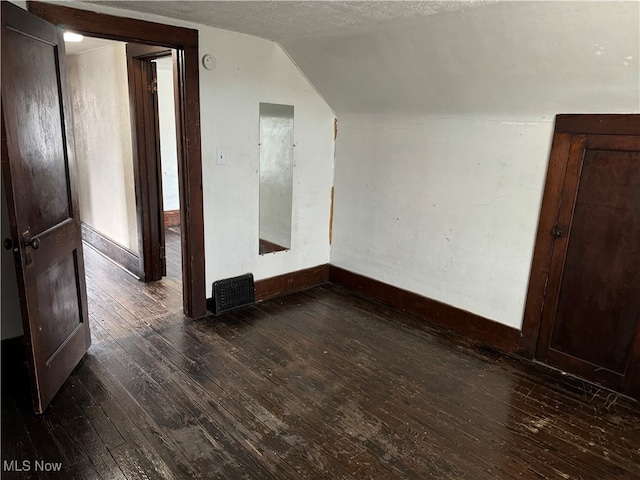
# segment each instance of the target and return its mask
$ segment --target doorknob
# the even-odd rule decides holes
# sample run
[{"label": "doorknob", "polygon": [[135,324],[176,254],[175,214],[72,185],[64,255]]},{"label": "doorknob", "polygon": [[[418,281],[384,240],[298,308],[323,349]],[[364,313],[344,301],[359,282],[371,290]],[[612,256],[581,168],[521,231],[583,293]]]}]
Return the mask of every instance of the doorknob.
[{"label": "doorknob", "polygon": [[37,238],[32,238],[29,236],[25,236],[24,239],[24,243],[26,247],[31,246],[32,249],[36,250],[39,248],[40,244],[40,240]]},{"label": "doorknob", "polygon": [[27,237],[26,236],[24,240],[25,246],[31,246],[32,249],[36,250],[39,248],[40,244],[40,240],[36,238]]},{"label": "doorknob", "polygon": [[552,237],[556,238],[560,238],[562,237],[564,233],[563,230],[558,227],[554,227],[551,231],[551,233]]}]

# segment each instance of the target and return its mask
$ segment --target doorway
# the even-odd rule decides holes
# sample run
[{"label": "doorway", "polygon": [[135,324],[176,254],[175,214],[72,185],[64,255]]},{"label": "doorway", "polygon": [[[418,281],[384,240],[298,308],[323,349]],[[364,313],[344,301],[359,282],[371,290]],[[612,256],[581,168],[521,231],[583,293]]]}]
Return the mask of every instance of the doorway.
[{"label": "doorway", "polygon": [[198,64],[198,31],[126,18],[107,15],[39,2],[28,2],[29,11],[49,22],[84,35],[112,40],[162,46],[176,51],[178,93],[176,99],[179,112],[180,132],[178,144],[180,163],[181,238],[182,252],[183,301],[185,316],[196,318],[206,315],[206,298],[204,264],[204,233],[200,123]]},{"label": "doorway", "polygon": [[556,124],[546,183],[524,319],[522,350],[540,361],[622,392],[640,397],[640,258],[640,115],[558,115]]},{"label": "doorway", "polygon": [[[174,60],[176,56],[174,50],[86,37],[66,43],[68,74],[73,115],[79,199],[84,243],[144,282],[159,280],[166,276],[168,248],[165,241],[165,227],[171,228],[168,234],[173,237],[169,243],[173,256],[180,257],[180,216],[177,129],[175,110]],[[134,61],[139,62],[149,76],[140,82]],[[137,150],[136,144],[141,142],[145,144]],[[148,105],[135,100],[146,100]],[[130,57],[137,54],[144,58]]]}]

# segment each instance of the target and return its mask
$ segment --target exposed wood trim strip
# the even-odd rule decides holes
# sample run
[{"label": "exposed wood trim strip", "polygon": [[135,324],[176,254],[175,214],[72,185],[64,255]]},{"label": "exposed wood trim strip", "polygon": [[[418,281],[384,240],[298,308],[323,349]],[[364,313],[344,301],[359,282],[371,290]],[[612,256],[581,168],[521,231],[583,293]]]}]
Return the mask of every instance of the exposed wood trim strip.
[{"label": "exposed wood trim strip", "polygon": [[85,243],[110,260],[137,278],[140,279],[140,261],[139,256],[130,250],[109,238],[85,223],[82,223],[82,238]]},{"label": "exposed wood trim strip", "polygon": [[256,281],[255,283],[256,301],[262,301],[314,287],[329,282],[329,264],[318,266]]},{"label": "exposed wood trim strip", "polygon": [[517,350],[520,337],[520,331],[516,329],[458,308],[382,282],[343,269],[339,267],[330,266],[329,281],[364,297],[372,299],[422,318],[429,322],[474,340],[494,347],[503,351],[513,353]]}]

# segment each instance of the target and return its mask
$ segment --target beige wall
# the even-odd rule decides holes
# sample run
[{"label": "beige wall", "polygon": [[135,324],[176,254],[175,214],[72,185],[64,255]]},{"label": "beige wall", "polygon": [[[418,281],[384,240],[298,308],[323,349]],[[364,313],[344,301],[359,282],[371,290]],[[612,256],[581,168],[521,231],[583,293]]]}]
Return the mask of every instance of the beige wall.
[{"label": "beige wall", "polygon": [[81,220],[111,239],[134,252],[138,253],[138,239],[134,183],[130,116],[125,47],[123,43],[108,46],[67,57],[71,98],[73,107],[73,120],[76,148],[79,202]]}]

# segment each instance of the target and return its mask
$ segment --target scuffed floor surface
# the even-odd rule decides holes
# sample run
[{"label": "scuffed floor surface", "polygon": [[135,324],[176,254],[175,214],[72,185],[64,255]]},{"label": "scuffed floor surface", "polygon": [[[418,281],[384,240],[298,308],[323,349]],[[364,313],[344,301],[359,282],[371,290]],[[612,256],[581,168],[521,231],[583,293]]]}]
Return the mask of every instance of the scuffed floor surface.
[{"label": "scuffed floor surface", "polygon": [[[178,253],[170,255],[169,279],[150,285],[141,284],[87,248],[87,277],[93,345],[43,417],[33,416],[23,370],[3,361],[2,406],[2,478],[155,479],[187,478],[226,479],[584,479],[604,480],[640,478],[640,408],[636,402],[532,364],[464,344],[450,336],[438,333],[404,314],[354,296],[335,286],[324,286],[214,318],[192,321],[182,317]],[[59,473],[35,471],[36,461],[61,464]],[[26,461],[31,471],[17,472],[15,467]]]}]

